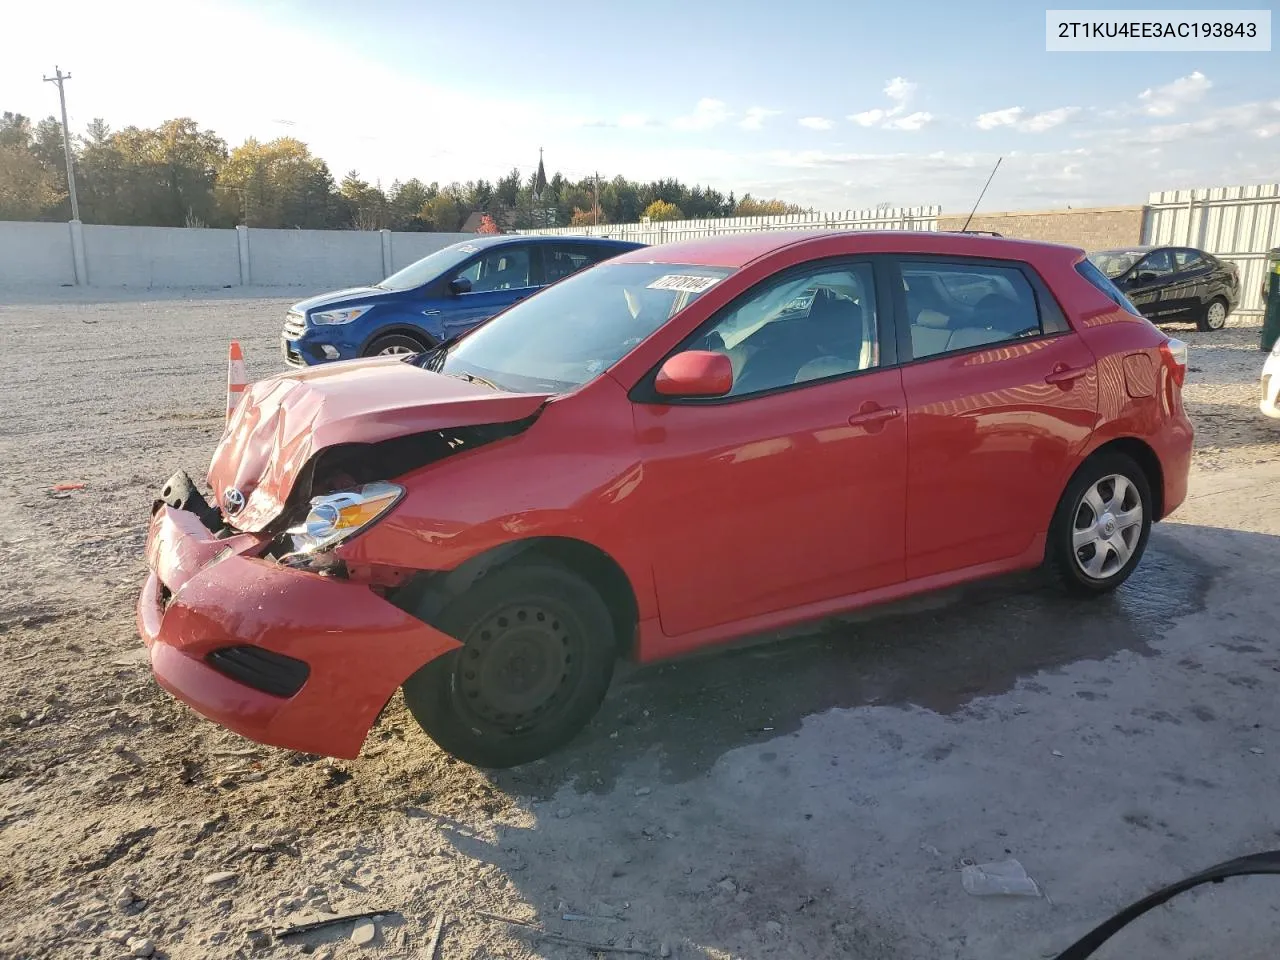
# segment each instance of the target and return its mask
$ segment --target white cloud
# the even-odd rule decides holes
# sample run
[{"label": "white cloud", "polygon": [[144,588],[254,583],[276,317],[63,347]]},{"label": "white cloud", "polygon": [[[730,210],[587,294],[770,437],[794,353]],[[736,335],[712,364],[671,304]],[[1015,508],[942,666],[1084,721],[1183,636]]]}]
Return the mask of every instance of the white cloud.
[{"label": "white cloud", "polygon": [[827,130],[831,129],[833,125],[833,121],[824,117],[814,116],[810,116],[799,119],[798,124],[811,130]]},{"label": "white cloud", "polygon": [[746,130],[761,130],[764,120],[776,115],[781,111],[760,107],[751,107],[746,110],[743,118],[739,121],[738,126]]},{"label": "white cloud", "polygon": [[[1280,119],[1280,99],[1269,101],[1257,101],[1216,109],[1209,115],[1198,120],[1113,131],[1108,134],[1109,138],[1124,144],[1158,145],[1202,138],[1221,137],[1243,132],[1251,132],[1264,138],[1270,135],[1263,132]],[[1270,157],[1270,162],[1275,163],[1280,158]]]},{"label": "white cloud", "polygon": [[1016,106],[981,114],[975,120],[975,126],[982,130],[989,130],[1005,127],[1013,127],[1023,132],[1040,133],[1061,125],[1080,112],[1079,107],[1063,107],[1037,113],[1027,118],[1022,107]]},{"label": "white cloud", "polygon": [[896,77],[889,80],[884,89],[884,94],[897,104],[905,106],[919,86],[901,77]]},{"label": "white cloud", "polygon": [[878,108],[851,115],[847,118],[860,125],[866,127],[876,126],[890,115],[888,111]]},{"label": "white cloud", "polygon": [[704,130],[713,128],[727,121],[732,115],[724,102],[713,98],[703,98],[698,101],[692,114],[687,116],[679,117],[672,121],[672,127],[681,130]]},{"label": "white cloud", "polygon": [[933,121],[933,115],[925,111],[917,111],[910,114],[905,113],[919,85],[901,77],[895,77],[886,82],[883,92],[893,105],[887,109],[875,108],[850,115],[846,118],[863,127],[879,126],[885,129],[909,131],[917,131]]},{"label": "white cloud", "polygon": [[975,124],[979,129],[986,130],[994,129],[1003,126],[1010,126],[1015,124],[1023,114],[1023,108],[1018,106],[982,113],[975,119]]},{"label": "white cloud", "polygon": [[1201,100],[1212,84],[1203,73],[1196,71],[1188,75],[1177,79],[1161,87],[1149,88],[1139,95],[1139,100],[1143,102],[1143,112],[1151,116],[1171,116],[1187,105]]},{"label": "white cloud", "polygon": [[1024,121],[1018,124],[1018,129],[1034,133],[1043,132],[1063,124],[1080,112],[1080,107],[1062,107],[1038,113]]},{"label": "white cloud", "polygon": [[884,124],[884,128],[908,131],[917,131],[932,122],[934,118],[930,112],[918,111],[908,115],[892,119]]},{"label": "white cloud", "polygon": [[618,118],[618,126],[625,129],[636,129],[648,126],[653,125],[653,121],[645,115],[639,114],[625,114]]}]

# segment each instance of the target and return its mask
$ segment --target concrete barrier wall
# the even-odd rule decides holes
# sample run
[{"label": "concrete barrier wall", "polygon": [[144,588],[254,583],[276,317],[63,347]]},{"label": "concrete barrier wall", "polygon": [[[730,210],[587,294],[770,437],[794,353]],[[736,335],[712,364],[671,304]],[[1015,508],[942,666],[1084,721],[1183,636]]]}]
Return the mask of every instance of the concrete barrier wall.
[{"label": "concrete barrier wall", "polygon": [[373,231],[313,231],[261,229],[247,231],[251,282],[254,286],[279,286],[294,285],[342,287],[375,283],[384,277],[381,234]]},{"label": "concrete barrier wall", "polygon": [[99,287],[160,288],[255,286],[297,286],[332,288],[373,283],[429,253],[475,235],[452,233],[402,233],[387,231],[346,231],[141,227],[0,221],[0,287],[29,287],[78,284]]},{"label": "concrete barrier wall", "polygon": [[0,226],[0,286],[37,286],[74,285],[76,281],[70,225],[66,223],[2,222]]},{"label": "concrete barrier wall", "polygon": [[219,287],[240,285],[240,270],[235,231],[162,227],[134,227],[85,224],[83,228],[85,256],[89,286],[119,286],[149,288],[184,287]]}]

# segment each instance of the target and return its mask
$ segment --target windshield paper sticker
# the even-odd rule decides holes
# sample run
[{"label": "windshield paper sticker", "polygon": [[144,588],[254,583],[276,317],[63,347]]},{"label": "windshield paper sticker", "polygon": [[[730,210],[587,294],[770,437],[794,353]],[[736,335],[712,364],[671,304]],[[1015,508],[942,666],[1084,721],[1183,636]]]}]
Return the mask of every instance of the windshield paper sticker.
[{"label": "windshield paper sticker", "polygon": [[647,285],[648,289],[667,290],[700,294],[718,282],[720,278],[714,277],[687,275],[665,275]]}]

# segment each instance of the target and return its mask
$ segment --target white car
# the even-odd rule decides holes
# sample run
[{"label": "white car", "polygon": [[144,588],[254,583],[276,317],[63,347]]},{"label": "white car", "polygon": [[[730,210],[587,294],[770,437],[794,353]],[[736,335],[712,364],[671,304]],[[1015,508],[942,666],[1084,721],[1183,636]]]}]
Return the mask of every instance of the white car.
[{"label": "white car", "polygon": [[1280,419],[1280,340],[1277,341],[1264,364],[1261,376],[1261,399],[1259,405],[1261,412],[1269,417]]}]

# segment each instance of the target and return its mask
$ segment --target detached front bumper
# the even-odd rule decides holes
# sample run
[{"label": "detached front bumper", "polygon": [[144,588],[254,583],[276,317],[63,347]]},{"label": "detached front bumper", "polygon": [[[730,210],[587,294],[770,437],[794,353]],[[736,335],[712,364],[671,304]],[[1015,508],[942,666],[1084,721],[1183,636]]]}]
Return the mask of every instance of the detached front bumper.
[{"label": "detached front bumper", "polygon": [[371,726],[395,690],[422,665],[459,646],[458,642],[384,600],[365,585],[290,568],[257,556],[264,542],[255,534],[216,539],[194,513],[161,505],[153,516],[146,547],[149,573],[136,609],[139,631],[150,652],[151,665],[159,685],[203,715],[257,742],[299,751],[346,758],[356,757]]}]

